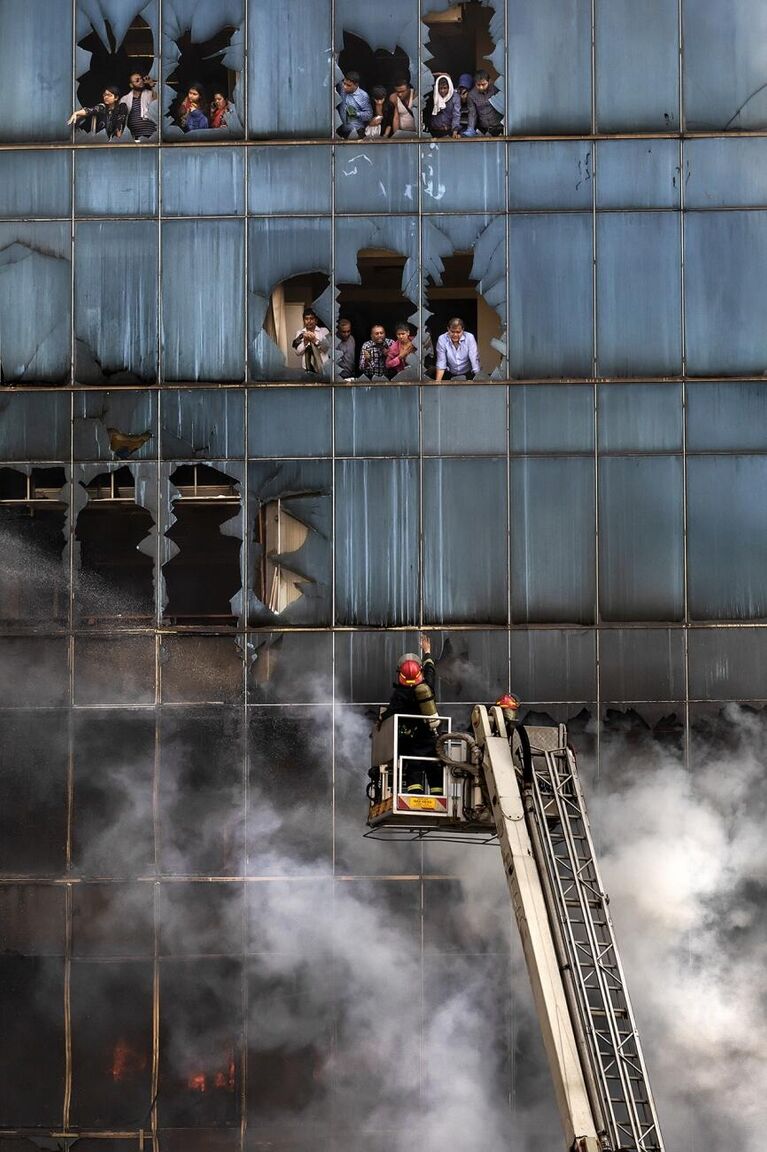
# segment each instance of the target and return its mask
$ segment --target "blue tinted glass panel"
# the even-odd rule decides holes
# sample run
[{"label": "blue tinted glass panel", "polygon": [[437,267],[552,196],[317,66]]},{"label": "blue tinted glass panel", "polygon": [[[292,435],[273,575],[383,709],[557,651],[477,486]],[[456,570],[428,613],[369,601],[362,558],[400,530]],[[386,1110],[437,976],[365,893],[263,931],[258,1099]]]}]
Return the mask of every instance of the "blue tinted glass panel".
[{"label": "blue tinted glass panel", "polygon": [[591,0],[508,0],[509,73],[508,116],[509,134],[540,134],[560,132],[589,132],[591,124]]},{"label": "blue tinted glass panel", "polygon": [[511,425],[511,448],[514,453],[594,452],[594,399],[592,385],[542,385],[537,386],[512,386],[510,393]]},{"label": "blue tinted glass panel", "polygon": [[418,207],[418,151],[415,145],[382,147],[375,143],[360,141],[357,147],[337,149],[335,160],[335,204],[337,212],[369,212],[379,210],[383,212],[413,212]]},{"label": "blue tinted glass panel", "polygon": [[767,37],[767,12],[761,0],[683,0],[684,96],[686,128],[690,130],[743,130],[767,127],[767,92],[765,88],[763,45]]},{"label": "blue tinted glass panel", "polygon": [[71,110],[72,92],[71,56],[72,34],[72,6],[59,0],[25,0],[25,3],[5,3],[0,6],[0,73],[11,86],[4,102],[4,112],[0,126],[0,141],[26,141],[69,140],[71,131],[65,122]]},{"label": "blue tinted glass panel", "polygon": [[681,450],[683,430],[682,394],[680,385],[666,385],[633,383],[625,385],[600,385],[598,393],[599,431],[599,447],[601,451],[666,451]]},{"label": "blue tinted glass panel", "polygon": [[275,147],[252,147],[247,150],[248,176],[248,213],[253,214],[329,214],[331,207],[331,150],[320,148]]},{"label": "blue tinted glass panel", "polygon": [[10,392],[0,395],[0,460],[14,461],[37,460],[42,461],[66,459],[69,455],[70,397],[64,393],[50,392],[37,392],[15,393]]},{"label": "blue tinted glass panel", "polygon": [[0,217],[6,218],[55,217],[65,217],[71,213],[71,156],[65,151],[9,151],[0,153]]},{"label": "blue tinted glass panel", "polygon": [[157,393],[147,389],[121,389],[108,392],[97,390],[79,390],[73,395],[74,413],[73,451],[75,460],[86,461],[125,459],[136,460],[156,457],[158,452],[156,420],[157,408]]},{"label": "blue tinted glass panel", "polygon": [[681,457],[615,457],[601,459],[599,467],[600,560],[600,612],[603,620],[679,620],[683,613],[683,474]]},{"label": "blue tinted glass panel", "polygon": [[509,207],[513,209],[590,209],[592,204],[594,143],[569,141],[537,142],[513,142],[508,145],[509,181]]},{"label": "blue tinted glass panel", "polygon": [[278,6],[255,3],[248,4],[248,75],[249,83],[248,124],[249,134],[256,137],[324,138],[332,135],[334,95],[332,88],[332,38],[331,0],[294,0],[290,5]]},{"label": "blue tinted glass panel", "polygon": [[[504,210],[505,188],[505,160],[503,144],[488,141],[474,142],[468,154],[465,149],[459,153],[451,143],[441,144],[435,142],[421,147],[422,210],[441,212],[465,210],[476,212],[498,212]],[[470,156],[470,162],[457,164],[457,160],[466,155]]]},{"label": "blue tinted glass panel", "polygon": [[[76,229],[75,258],[75,297],[76,375],[79,382],[88,384],[153,382],[157,374],[157,309],[158,233],[155,223],[130,221],[79,223]],[[128,285],[130,290],[122,291],[120,285]]]},{"label": "blue tinted glass panel", "polygon": [[689,451],[733,450],[750,451],[767,451],[767,382],[726,382],[708,383],[700,382],[687,385],[687,446]]},{"label": "blue tinted glass panel", "polygon": [[162,178],[163,213],[172,216],[238,215],[244,211],[244,161],[243,150],[239,148],[190,148],[165,150],[162,155]]},{"label": "blue tinted glass panel", "polygon": [[689,612],[692,619],[726,619],[741,620],[760,619],[767,616],[767,503],[764,498],[767,482],[767,457],[715,457],[688,457],[688,490]]},{"label": "blue tinted glass panel", "polygon": [[237,221],[170,221],[162,227],[163,272],[163,348],[165,377],[172,380],[241,380],[244,375],[244,335],[243,328],[244,288],[244,235],[242,222]]},{"label": "blue tinted glass panel", "polygon": [[677,208],[680,202],[679,145],[676,140],[609,140],[596,143],[597,167],[597,208]]},{"label": "blue tinted glass panel", "polygon": [[419,445],[419,404],[418,389],[406,386],[354,387],[337,393],[335,409],[335,449],[338,454],[371,456],[417,454]]},{"label": "blue tinted glass panel", "polygon": [[152,149],[125,149],[81,150],[75,154],[75,213],[82,216],[153,216],[158,210],[157,152]]},{"label": "blue tinted glass panel", "polygon": [[332,449],[331,396],[329,389],[315,388],[291,388],[269,389],[251,389],[248,398],[248,454],[255,457],[280,457],[329,456]]},{"label": "blue tinted glass panel", "polygon": [[596,645],[594,632],[585,630],[558,631],[543,629],[531,631],[514,629],[511,634],[511,688],[527,702],[559,700],[593,700],[596,696]]},{"label": "blue tinted glass panel", "polygon": [[689,629],[690,696],[702,700],[743,700],[767,698],[767,629],[743,628],[734,629]]},{"label": "blue tinted glass panel", "polygon": [[516,377],[589,376],[592,372],[592,222],[590,214],[520,216],[511,218],[509,243],[511,339],[510,358],[512,374]]},{"label": "blue tinted glass panel", "polygon": [[597,129],[601,132],[624,131],[672,131],[679,126],[679,36],[677,0],[646,0],[640,5],[634,0],[597,0],[595,11]]},{"label": "blue tinted glass panel", "polygon": [[685,204],[689,208],[759,207],[767,203],[767,140],[763,137],[745,138],[696,139],[686,141],[684,146],[685,166]]},{"label": "blue tinted glass panel", "polygon": [[598,215],[597,230],[597,353],[599,374],[622,376],[647,374],[654,375],[675,375],[681,371],[681,263],[680,222],[678,214],[610,214]]},{"label": "blue tinted glass panel", "polygon": [[[507,473],[505,460],[426,460],[424,464],[424,523],[428,528],[424,535],[424,612],[426,621],[504,624],[507,619],[506,533],[503,528],[507,522]],[[471,548],[454,547],[470,524]]]},{"label": "blue tinted glass panel", "polygon": [[418,560],[419,504],[418,462],[413,460],[341,461],[336,468],[336,516],[335,527],[337,624],[394,625],[412,623],[418,616]]},{"label": "blue tinted glass panel", "polygon": [[473,385],[438,387],[424,389],[422,401],[423,421],[423,452],[430,455],[482,455],[505,454],[507,445],[506,388],[501,386]]},{"label": "blue tinted glass panel", "polygon": [[0,310],[0,380],[5,383],[61,382],[68,377],[70,364],[70,310],[71,306],[70,225],[62,223],[15,224],[0,224],[0,300],[13,302],[13,308],[6,306]]},{"label": "blue tinted glass panel", "polygon": [[600,695],[602,700],[631,701],[679,700],[685,697],[684,646],[684,632],[680,629],[633,629],[602,629],[599,636],[600,664]]},{"label": "blue tinted glass panel", "polygon": [[685,288],[687,369],[690,374],[709,375],[761,375],[767,363],[767,329],[764,305],[764,270],[767,263],[767,212],[690,213],[687,218],[685,236]]},{"label": "blue tinted glass panel", "polygon": [[161,434],[162,453],[165,458],[189,459],[196,458],[242,458],[245,452],[244,437],[244,398],[241,391],[228,390],[196,389],[187,391],[168,389],[162,393],[162,411]]},{"label": "blue tinted glass panel", "polygon": [[[317,312],[319,323],[330,331],[333,327],[334,300],[329,289],[331,258],[331,220],[285,218],[276,220],[258,219],[248,221],[249,262],[248,266],[250,374],[255,380],[305,379],[305,360],[293,347],[293,342],[303,327],[302,312],[305,304],[311,304]],[[315,378],[329,377],[330,373],[329,353],[333,350],[328,346],[328,358]]]},{"label": "blue tinted glass panel", "polygon": [[513,622],[542,623],[559,622],[587,624],[594,621],[595,595],[594,519],[595,509],[593,461],[587,458],[539,459],[512,459],[511,470],[511,554],[512,618]]}]

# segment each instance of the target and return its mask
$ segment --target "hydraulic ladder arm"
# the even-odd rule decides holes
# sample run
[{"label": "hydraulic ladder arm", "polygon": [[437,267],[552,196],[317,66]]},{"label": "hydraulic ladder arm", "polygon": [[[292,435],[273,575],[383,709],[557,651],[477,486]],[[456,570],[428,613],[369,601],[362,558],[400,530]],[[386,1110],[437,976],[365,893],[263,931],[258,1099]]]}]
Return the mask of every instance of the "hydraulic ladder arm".
[{"label": "hydraulic ladder arm", "polygon": [[475,707],[472,717],[475,740],[481,751],[481,768],[501,848],[507,881],[521,938],[568,1148],[572,1152],[664,1152],[641,1049],[598,869],[576,766],[563,726],[539,729],[507,726],[501,708]]}]

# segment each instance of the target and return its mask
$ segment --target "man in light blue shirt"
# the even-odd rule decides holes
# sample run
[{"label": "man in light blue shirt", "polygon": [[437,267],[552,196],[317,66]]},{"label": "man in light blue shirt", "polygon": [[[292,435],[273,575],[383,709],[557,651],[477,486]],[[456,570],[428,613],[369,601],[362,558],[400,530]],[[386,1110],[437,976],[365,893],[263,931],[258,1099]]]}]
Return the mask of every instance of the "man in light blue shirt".
[{"label": "man in light blue shirt", "polygon": [[355,71],[350,71],[345,74],[343,81],[338,89],[341,97],[341,102],[338,106],[341,123],[337,133],[344,138],[355,138],[364,136],[365,127],[372,118],[373,111],[369,96],[360,86],[360,75]]},{"label": "man in light blue shirt", "polygon": [[455,376],[463,376],[471,380],[480,370],[480,364],[477,343],[474,335],[465,331],[463,321],[456,317],[449,321],[447,331],[438,337],[436,348],[436,378],[438,382],[445,378],[449,379]]}]

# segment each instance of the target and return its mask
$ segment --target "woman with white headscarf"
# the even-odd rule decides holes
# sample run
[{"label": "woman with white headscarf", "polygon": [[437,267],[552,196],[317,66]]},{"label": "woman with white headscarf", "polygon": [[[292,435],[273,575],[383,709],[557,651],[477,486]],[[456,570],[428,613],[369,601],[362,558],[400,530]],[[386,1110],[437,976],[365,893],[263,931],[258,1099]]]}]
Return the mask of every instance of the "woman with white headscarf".
[{"label": "woman with white headscarf", "polygon": [[454,85],[449,75],[441,73],[435,76],[435,82],[431,97],[431,106],[429,110],[427,127],[433,137],[446,137],[451,135],[455,97]]}]

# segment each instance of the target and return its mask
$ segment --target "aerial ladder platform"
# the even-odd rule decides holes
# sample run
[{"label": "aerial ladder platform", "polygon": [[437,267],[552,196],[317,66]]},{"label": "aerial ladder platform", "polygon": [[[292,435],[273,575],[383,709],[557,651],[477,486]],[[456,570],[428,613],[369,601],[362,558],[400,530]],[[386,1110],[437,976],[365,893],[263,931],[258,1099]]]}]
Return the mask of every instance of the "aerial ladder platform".
[{"label": "aerial ladder platform", "polygon": [[412,731],[416,716],[392,715],[374,731],[367,835],[382,838],[481,839],[499,844],[569,1152],[665,1152],[642,1051],[597,862],[576,761],[564,725],[524,726],[499,707],[475,706],[472,715],[472,733],[453,731],[450,718],[431,718],[432,756],[400,754],[400,732]]}]

